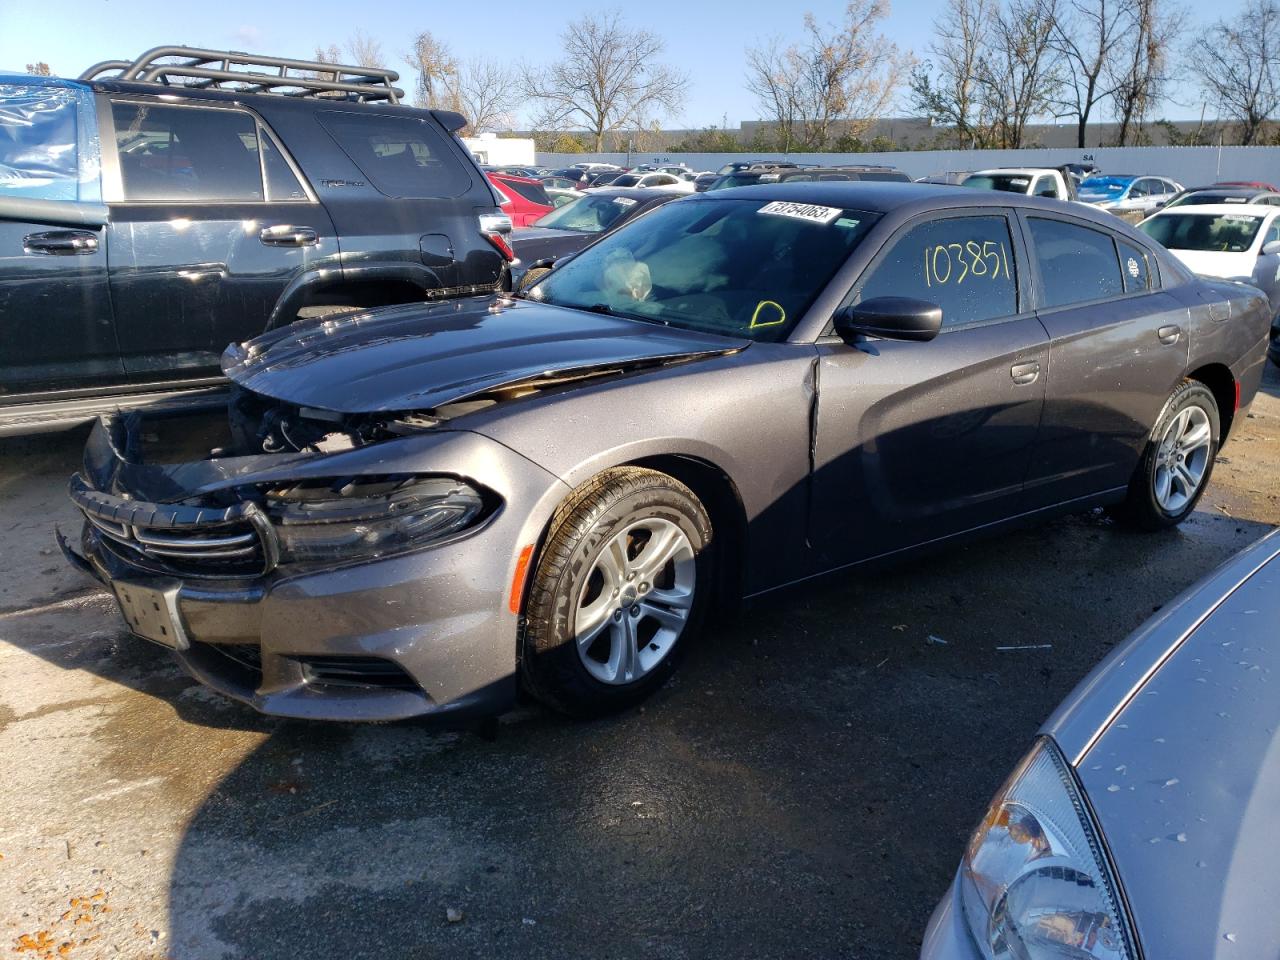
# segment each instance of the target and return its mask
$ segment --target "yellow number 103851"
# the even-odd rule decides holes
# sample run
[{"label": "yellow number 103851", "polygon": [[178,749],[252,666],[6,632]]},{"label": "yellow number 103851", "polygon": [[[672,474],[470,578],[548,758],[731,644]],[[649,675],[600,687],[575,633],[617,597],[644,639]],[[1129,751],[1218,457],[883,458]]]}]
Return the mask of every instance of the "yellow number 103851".
[{"label": "yellow number 103851", "polygon": [[924,273],[927,286],[944,285],[952,283],[959,284],[973,278],[992,280],[1010,276],[1007,253],[1003,242],[989,240],[983,241],[970,240],[963,242],[956,242],[926,246],[924,250]]}]

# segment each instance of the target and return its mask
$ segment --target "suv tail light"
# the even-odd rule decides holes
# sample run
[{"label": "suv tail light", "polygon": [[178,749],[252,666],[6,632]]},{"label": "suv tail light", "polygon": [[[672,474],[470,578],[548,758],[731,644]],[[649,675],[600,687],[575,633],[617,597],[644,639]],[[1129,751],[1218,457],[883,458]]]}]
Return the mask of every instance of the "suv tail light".
[{"label": "suv tail light", "polygon": [[516,258],[514,251],[507,239],[512,229],[512,222],[510,216],[505,213],[484,213],[479,215],[478,220],[480,231],[485,238],[489,241],[508,262],[512,261]]}]

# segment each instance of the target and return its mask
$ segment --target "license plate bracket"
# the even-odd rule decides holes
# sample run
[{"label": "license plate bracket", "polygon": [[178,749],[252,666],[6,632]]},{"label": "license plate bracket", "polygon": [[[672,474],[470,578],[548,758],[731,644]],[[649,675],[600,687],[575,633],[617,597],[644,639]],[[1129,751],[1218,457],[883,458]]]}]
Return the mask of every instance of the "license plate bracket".
[{"label": "license plate bracket", "polygon": [[137,636],[174,650],[185,650],[189,648],[189,642],[178,607],[177,597],[181,585],[179,581],[158,578],[148,582],[117,580],[112,585],[122,615],[129,630]]}]

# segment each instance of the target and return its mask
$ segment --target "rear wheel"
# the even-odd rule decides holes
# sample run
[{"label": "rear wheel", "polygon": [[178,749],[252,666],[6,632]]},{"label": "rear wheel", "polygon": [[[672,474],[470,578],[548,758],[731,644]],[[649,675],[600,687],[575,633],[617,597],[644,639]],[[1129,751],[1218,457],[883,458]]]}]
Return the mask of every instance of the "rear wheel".
[{"label": "rear wheel", "polygon": [[523,683],[537,699],[574,716],[595,716],[626,708],[648,696],[670,676],[701,623],[711,582],[711,525],[704,507],[690,490],[671,476],[643,468],[620,468],[603,473],[561,507],[530,587],[521,664]]},{"label": "rear wheel", "polygon": [[1199,381],[1188,380],[1182,382],[1171,395],[1152,432],[1120,512],[1122,516],[1144,529],[1157,530],[1176,525],[1192,512],[1208,484],[1220,441],[1220,418],[1214,394]]}]

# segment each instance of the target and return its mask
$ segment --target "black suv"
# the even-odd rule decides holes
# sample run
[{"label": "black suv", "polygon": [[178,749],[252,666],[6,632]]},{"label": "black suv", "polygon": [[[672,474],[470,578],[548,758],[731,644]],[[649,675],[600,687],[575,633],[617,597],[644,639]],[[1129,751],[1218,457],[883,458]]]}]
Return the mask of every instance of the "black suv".
[{"label": "black suv", "polygon": [[226,346],[296,319],[351,308],[489,292],[499,287],[511,254],[503,233],[511,228],[484,176],[455,134],[466,122],[459,114],[402,107],[394,71],[173,47],[152,49],[137,60],[100,63],[75,80],[26,76],[0,77],[0,433],[29,432],[74,424],[119,406],[168,405],[215,399],[221,388],[219,357]]}]

